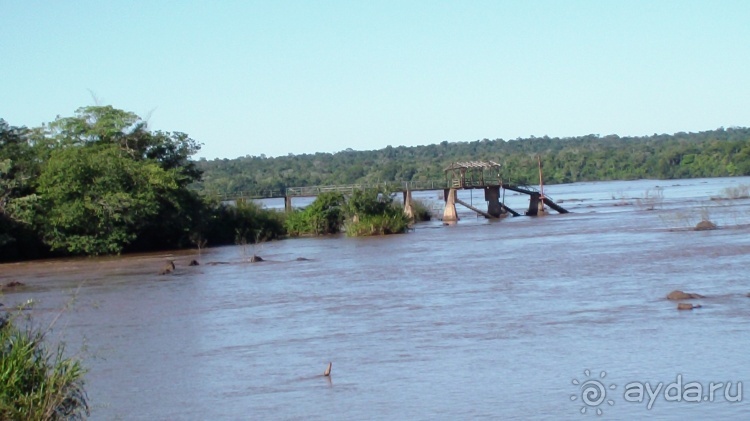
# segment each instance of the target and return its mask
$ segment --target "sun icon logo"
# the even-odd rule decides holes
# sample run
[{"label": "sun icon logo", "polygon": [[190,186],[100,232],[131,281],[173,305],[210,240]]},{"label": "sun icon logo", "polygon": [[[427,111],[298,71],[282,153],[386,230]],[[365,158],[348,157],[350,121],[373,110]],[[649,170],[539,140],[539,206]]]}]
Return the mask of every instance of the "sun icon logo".
[{"label": "sun icon logo", "polygon": [[603,410],[599,407],[606,401],[607,405],[614,406],[614,401],[607,398],[607,389],[613,390],[617,388],[614,383],[606,387],[602,380],[606,377],[606,372],[602,371],[598,379],[592,379],[590,370],[586,369],[583,373],[586,377],[585,381],[581,382],[576,379],[572,379],[572,384],[576,386],[580,389],[580,394],[575,394],[570,396],[571,401],[575,401],[580,397],[584,405],[581,408],[580,412],[585,415],[589,408],[596,408],[596,415],[603,415]]}]

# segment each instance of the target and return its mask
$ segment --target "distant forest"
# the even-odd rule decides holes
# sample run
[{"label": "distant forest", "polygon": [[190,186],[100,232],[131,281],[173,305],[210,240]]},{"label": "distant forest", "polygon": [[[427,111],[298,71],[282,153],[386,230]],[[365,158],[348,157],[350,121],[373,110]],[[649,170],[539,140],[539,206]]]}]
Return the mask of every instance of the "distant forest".
[{"label": "distant forest", "polygon": [[533,137],[506,141],[502,139],[450,143],[446,141],[432,145],[408,147],[402,146],[370,151],[355,151],[348,149],[342,152],[293,155],[272,158],[252,156],[230,159],[200,160],[195,163],[203,173],[202,180],[192,186],[208,194],[223,195],[251,194],[266,190],[284,191],[286,187],[404,181],[445,180],[444,168],[456,161],[491,160],[501,164],[503,181],[515,184],[538,184],[537,155],[542,161],[545,184],[554,184],[587,181],[643,179],[667,179],[750,175],[750,128],[733,127],[695,133],[656,134],[652,136],[628,137],[591,135],[565,138]]}]

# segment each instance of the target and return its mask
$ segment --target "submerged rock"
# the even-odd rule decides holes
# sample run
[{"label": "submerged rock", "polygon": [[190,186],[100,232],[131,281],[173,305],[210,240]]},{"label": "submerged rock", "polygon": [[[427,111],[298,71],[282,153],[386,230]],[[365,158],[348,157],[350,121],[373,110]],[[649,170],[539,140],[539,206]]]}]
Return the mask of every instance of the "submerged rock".
[{"label": "submerged rock", "polygon": [[10,281],[3,287],[6,288],[12,288],[24,286],[25,284],[21,282],[17,281]]},{"label": "submerged rock", "polygon": [[690,310],[703,307],[700,305],[694,305],[690,303],[679,303],[677,307],[678,310]]},{"label": "submerged rock", "polygon": [[259,256],[255,255],[253,255],[250,259],[250,261],[251,263],[262,262],[265,260]]},{"label": "submerged rock", "polygon": [[699,294],[691,293],[686,293],[680,290],[676,290],[671,292],[667,295],[667,299],[672,300],[679,300],[694,299],[705,298],[705,296]]},{"label": "submerged rock", "polygon": [[200,265],[198,261],[194,259],[190,261],[189,266],[196,266]]}]

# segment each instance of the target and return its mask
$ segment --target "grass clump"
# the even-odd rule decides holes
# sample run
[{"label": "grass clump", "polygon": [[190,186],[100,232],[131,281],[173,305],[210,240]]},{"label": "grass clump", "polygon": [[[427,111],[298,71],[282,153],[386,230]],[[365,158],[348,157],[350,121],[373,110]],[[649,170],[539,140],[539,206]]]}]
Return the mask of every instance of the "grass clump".
[{"label": "grass clump", "polygon": [[748,185],[742,184],[737,186],[727,187],[722,190],[722,197],[728,199],[743,199],[750,198],[750,186]]},{"label": "grass clump", "polygon": [[414,213],[414,217],[415,221],[421,222],[430,221],[432,218],[432,214],[428,206],[424,201],[420,200],[412,200],[412,208]]},{"label": "grass clump", "polygon": [[658,187],[654,190],[646,190],[642,198],[636,199],[636,204],[640,209],[649,211],[654,210],[662,206],[664,200],[663,189]]},{"label": "grass clump", "polygon": [[78,359],[66,357],[64,342],[48,348],[46,332],[33,325],[30,320],[19,320],[20,310],[12,315],[7,313],[0,315],[0,420],[34,421],[83,420],[89,415],[88,399],[84,387],[85,370]]}]

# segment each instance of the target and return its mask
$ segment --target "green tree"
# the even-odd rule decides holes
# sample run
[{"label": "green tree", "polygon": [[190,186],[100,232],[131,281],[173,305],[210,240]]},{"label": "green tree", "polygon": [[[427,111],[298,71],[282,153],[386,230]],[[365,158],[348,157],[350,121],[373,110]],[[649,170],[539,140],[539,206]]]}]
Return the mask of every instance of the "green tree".
[{"label": "green tree", "polygon": [[38,183],[43,218],[40,223],[44,240],[54,250],[63,250],[73,254],[95,254],[120,253],[159,212],[159,197],[172,195],[180,187],[174,171],[166,171],[154,162],[133,160],[115,144],[97,144],[86,147],[65,147],[55,150],[41,173]]},{"label": "green tree", "polygon": [[0,119],[0,260],[11,260],[15,259],[39,257],[44,248],[33,229],[32,224],[34,217],[34,206],[38,198],[34,193],[34,183],[38,176],[40,165],[40,158],[46,150],[41,141],[37,146],[32,142],[29,130],[23,127],[13,127],[7,124],[4,120]]}]

